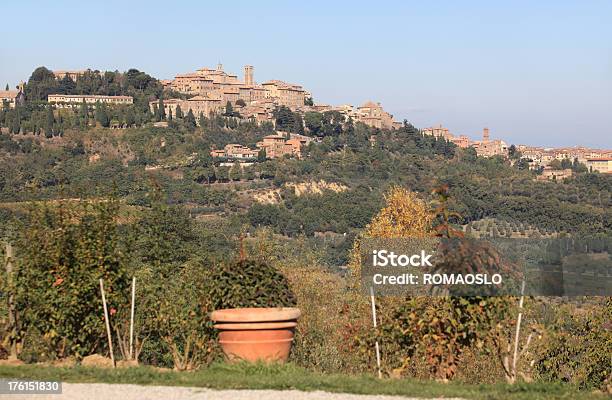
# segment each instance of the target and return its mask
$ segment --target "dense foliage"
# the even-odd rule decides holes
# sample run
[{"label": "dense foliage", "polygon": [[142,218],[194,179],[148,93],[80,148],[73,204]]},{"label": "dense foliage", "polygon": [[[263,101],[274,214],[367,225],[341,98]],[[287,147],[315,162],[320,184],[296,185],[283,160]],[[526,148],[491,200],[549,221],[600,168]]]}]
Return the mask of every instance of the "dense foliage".
[{"label": "dense foliage", "polygon": [[30,212],[19,236],[19,263],[15,277],[17,305],[21,321],[19,333],[26,344],[26,354],[29,345],[42,346],[41,354],[35,357],[52,358],[73,355],[80,357],[105,348],[99,279],[104,279],[105,288],[109,310],[113,314],[124,303],[128,281],[124,250],[120,243],[117,222],[117,205],[115,201],[92,204],[80,203],[75,206],[67,204],[37,206]]},{"label": "dense foliage", "polygon": [[285,276],[274,267],[264,263],[247,260],[241,260],[237,262],[221,264],[213,267],[208,277],[209,285],[209,294],[214,309],[257,307],[294,307],[296,303],[296,298]]}]

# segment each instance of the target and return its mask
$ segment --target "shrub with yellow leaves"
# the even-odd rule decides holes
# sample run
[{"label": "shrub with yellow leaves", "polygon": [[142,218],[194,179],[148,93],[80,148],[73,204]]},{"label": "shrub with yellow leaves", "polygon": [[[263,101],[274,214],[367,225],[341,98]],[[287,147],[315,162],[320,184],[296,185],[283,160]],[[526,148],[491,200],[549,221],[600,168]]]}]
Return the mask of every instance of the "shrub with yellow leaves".
[{"label": "shrub with yellow leaves", "polygon": [[399,187],[392,187],[384,196],[386,204],[384,208],[374,217],[372,221],[366,228],[364,236],[374,238],[421,238],[431,236],[432,223],[434,219],[434,216],[426,203],[413,192],[405,188]]}]

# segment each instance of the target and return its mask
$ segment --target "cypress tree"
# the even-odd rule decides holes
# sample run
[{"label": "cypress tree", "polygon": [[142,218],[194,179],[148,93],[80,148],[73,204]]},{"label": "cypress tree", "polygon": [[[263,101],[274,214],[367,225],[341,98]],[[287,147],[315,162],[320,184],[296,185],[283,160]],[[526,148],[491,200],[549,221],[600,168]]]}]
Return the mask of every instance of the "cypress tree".
[{"label": "cypress tree", "polygon": [[131,107],[127,109],[125,116],[125,121],[127,126],[129,127],[133,126],[136,122],[136,119],[134,111],[132,107]]},{"label": "cypress tree", "polygon": [[199,124],[200,127],[204,127],[206,124],[206,118],[202,112],[200,112],[198,120]]},{"label": "cypress tree", "polygon": [[[51,106],[48,106],[46,116],[45,125],[44,129],[47,134],[51,134],[52,132],[55,121],[54,115]],[[46,136],[49,137],[51,136]]]},{"label": "cypress tree", "polygon": [[195,117],[191,109],[190,108],[187,114],[184,119],[185,124],[187,125],[188,129],[193,130],[194,130],[196,126],[196,122]]},{"label": "cypress tree", "polygon": [[13,118],[10,131],[14,134],[18,134],[19,133],[21,128],[20,123],[20,118],[17,116]]},{"label": "cypress tree", "polygon": [[227,101],[225,109],[225,111],[224,115],[230,117],[234,115],[233,109],[232,105],[230,101]]},{"label": "cypress tree", "polygon": [[106,106],[105,104],[101,104],[99,101],[96,105],[95,117],[97,122],[101,124],[100,125],[104,127],[108,127],[110,124],[110,118],[107,111]]},{"label": "cypress tree", "polygon": [[163,100],[160,96],[160,98],[158,104],[158,116],[157,121],[161,121],[165,119],[166,118],[164,105]]},{"label": "cypress tree", "polygon": [[79,117],[81,125],[84,128],[88,126],[88,107],[84,100],[83,101],[80,106],[79,113]]}]

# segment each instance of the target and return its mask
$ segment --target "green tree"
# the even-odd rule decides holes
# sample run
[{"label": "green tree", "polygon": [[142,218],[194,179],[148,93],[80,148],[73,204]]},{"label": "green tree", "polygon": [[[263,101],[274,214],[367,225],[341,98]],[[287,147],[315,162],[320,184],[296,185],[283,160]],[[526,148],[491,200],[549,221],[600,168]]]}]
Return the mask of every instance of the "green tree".
[{"label": "green tree", "polygon": [[58,88],[58,93],[70,95],[75,94],[76,90],[76,84],[67,74],[59,81]]},{"label": "green tree", "polygon": [[135,110],[131,107],[130,107],[126,110],[125,117],[125,122],[128,127],[134,126],[134,125],[136,122],[136,117],[134,111]]},{"label": "green tree", "polygon": [[265,148],[261,148],[258,152],[257,159],[258,162],[262,162],[266,161],[267,157]]},{"label": "green tree", "polygon": [[179,265],[187,261],[193,249],[188,247],[196,238],[193,222],[183,207],[167,205],[163,195],[157,189],[150,195],[153,199],[150,208],[143,210],[143,218],[139,221],[138,238],[135,248],[139,249],[138,257],[144,264],[148,265],[162,278],[171,275]]},{"label": "green tree", "polygon": [[276,129],[282,131],[293,132],[296,126],[295,116],[293,112],[288,108],[284,106],[280,106],[274,110],[273,115],[275,119],[276,125]]},{"label": "green tree", "polygon": [[225,108],[225,111],[223,115],[227,117],[231,117],[235,115],[234,114],[233,107],[230,101],[227,101]]},{"label": "green tree", "polygon": [[188,130],[192,131],[195,130],[196,126],[196,120],[192,110],[190,108],[187,114],[184,118],[184,123]]},{"label": "green tree", "polygon": [[21,129],[21,121],[19,115],[16,115],[12,120],[12,122],[10,126],[10,133],[15,134],[15,135],[20,133]]},{"label": "green tree", "polygon": [[558,170],[563,169],[562,166],[561,161],[557,159],[553,159],[549,164],[549,167],[555,170]]},{"label": "green tree", "polygon": [[579,162],[578,158],[575,158],[572,165],[572,170],[577,173],[584,173],[588,172],[587,166]]},{"label": "green tree", "polygon": [[86,128],[88,126],[88,122],[89,116],[88,107],[85,101],[86,100],[83,100],[79,108],[79,116],[80,124],[82,128]]},{"label": "green tree", "polygon": [[303,120],[300,114],[301,113],[296,112],[295,114],[294,112],[294,122],[293,127],[291,131],[298,134],[304,134],[304,129]]},{"label": "green tree", "polygon": [[243,171],[243,179],[251,181],[251,180],[255,179],[255,172],[253,166],[248,166],[250,167],[245,167]]},{"label": "green tree", "polygon": [[[46,110],[46,114],[45,125],[44,127],[46,135],[52,135],[53,129],[55,123],[55,119],[52,107],[47,105]],[[46,136],[49,137],[51,136]]]},{"label": "green tree", "polygon": [[39,67],[34,70],[27,83],[25,89],[27,98],[31,100],[47,100],[47,95],[58,92],[58,83],[53,72],[44,67]]},{"label": "green tree", "polygon": [[207,125],[207,119],[202,112],[200,112],[198,120],[199,126],[203,128],[203,127]]},{"label": "green tree", "polygon": [[561,162],[561,169],[568,169],[572,168],[573,164],[572,161],[566,158],[564,158]]},{"label": "green tree", "polygon": [[229,168],[227,167],[221,166],[216,169],[215,174],[216,179],[221,182],[227,182],[229,179]]},{"label": "green tree", "polygon": [[229,179],[234,181],[238,181],[242,179],[242,168],[240,162],[236,161],[235,161],[232,166],[229,172]]},{"label": "green tree", "polygon": [[162,98],[160,97],[158,102],[157,109],[156,121],[161,121],[165,119],[166,119],[164,103]]},{"label": "green tree", "polygon": [[183,113],[181,109],[180,105],[177,105],[176,109],[175,110],[175,117],[178,119],[183,118]]},{"label": "green tree", "polygon": [[516,160],[520,158],[521,157],[521,153],[519,152],[514,144],[512,144],[508,149],[508,157],[512,160]]},{"label": "green tree", "polygon": [[103,127],[109,127],[110,125],[110,118],[106,105],[103,103],[97,102],[95,108],[95,120]]},{"label": "green tree", "polygon": [[528,160],[524,158],[520,158],[516,163],[516,165],[517,169],[522,170],[528,170],[529,168],[529,162]]}]

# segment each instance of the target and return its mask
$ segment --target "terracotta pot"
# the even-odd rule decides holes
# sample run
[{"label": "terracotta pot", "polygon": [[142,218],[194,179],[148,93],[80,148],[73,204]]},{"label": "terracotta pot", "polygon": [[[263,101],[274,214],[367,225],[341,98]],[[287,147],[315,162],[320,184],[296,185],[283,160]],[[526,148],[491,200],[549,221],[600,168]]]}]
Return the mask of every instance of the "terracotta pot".
[{"label": "terracotta pot", "polygon": [[217,323],[213,326],[219,330],[219,342],[228,360],[232,361],[243,360],[251,362],[261,361],[266,362],[287,362],[294,335],[294,330],[297,325],[297,320],[301,314],[299,309],[295,308],[235,308],[214,311],[211,315],[212,320]]}]

